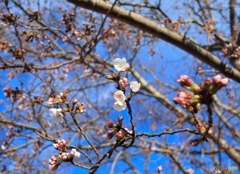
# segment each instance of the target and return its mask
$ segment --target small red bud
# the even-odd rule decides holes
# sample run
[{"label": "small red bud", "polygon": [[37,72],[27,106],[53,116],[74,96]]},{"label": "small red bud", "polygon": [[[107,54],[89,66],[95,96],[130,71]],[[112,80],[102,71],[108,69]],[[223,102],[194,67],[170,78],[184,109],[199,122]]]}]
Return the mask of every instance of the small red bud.
[{"label": "small red bud", "polygon": [[113,126],[113,123],[109,120],[107,123],[108,128],[113,128],[114,124]]},{"label": "small red bud", "polygon": [[77,104],[78,101],[75,97],[72,101],[72,103],[73,105]]},{"label": "small red bud", "polygon": [[112,138],[114,135],[114,130],[109,130],[108,135],[107,133],[107,138],[109,139],[113,139]]}]

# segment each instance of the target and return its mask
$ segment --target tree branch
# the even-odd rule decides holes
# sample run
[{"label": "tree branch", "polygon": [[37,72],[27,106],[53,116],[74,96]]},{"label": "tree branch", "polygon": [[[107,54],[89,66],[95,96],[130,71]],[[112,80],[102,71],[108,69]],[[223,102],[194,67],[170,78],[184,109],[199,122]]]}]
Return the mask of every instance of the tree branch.
[{"label": "tree branch", "polygon": [[[113,9],[111,3],[100,0],[66,0],[78,6],[100,13],[104,14],[108,13],[110,17],[117,19],[137,28],[149,33],[174,45],[187,52],[191,54],[200,60],[206,63],[212,67],[216,69],[222,73],[226,76],[240,83],[240,72],[234,68],[230,68],[227,64],[223,62],[217,57],[212,54],[208,51],[204,49],[195,41],[182,35],[163,27],[161,27],[154,22],[149,20],[142,16],[131,11],[123,9],[114,5]],[[109,10],[112,8],[110,12]]]}]

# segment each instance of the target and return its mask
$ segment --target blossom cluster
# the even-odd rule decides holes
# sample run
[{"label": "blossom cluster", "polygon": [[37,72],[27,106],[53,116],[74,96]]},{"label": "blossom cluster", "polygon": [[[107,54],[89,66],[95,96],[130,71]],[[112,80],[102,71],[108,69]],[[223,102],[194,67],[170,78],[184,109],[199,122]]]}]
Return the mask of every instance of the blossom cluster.
[{"label": "blossom cluster", "polygon": [[49,160],[49,166],[50,170],[55,171],[61,163],[62,162],[68,162],[72,161],[74,157],[79,158],[81,154],[79,153],[81,152],[77,152],[76,149],[71,149],[71,151],[69,152],[67,152],[67,143],[63,138],[62,140],[58,140],[58,142],[53,144],[53,145],[55,149],[60,151],[59,155],[55,155],[51,156],[51,158]]},{"label": "blossom cluster", "polygon": [[[131,91],[130,95],[131,97],[132,93],[135,93],[139,91],[141,85],[137,81],[133,81],[129,83],[127,78],[121,78],[119,72],[117,76],[116,74],[111,75],[107,75],[106,78],[107,78],[114,81],[118,84],[118,87],[116,88],[120,89],[114,93],[114,97],[115,101],[113,107],[116,110],[120,112],[121,111],[126,109],[126,101],[127,97],[125,95],[126,87],[129,86],[130,86]],[[127,63],[125,58],[115,58],[113,62],[114,67],[117,71],[122,72],[126,71],[129,69],[130,65]]]},{"label": "blossom cluster", "polygon": [[0,14],[1,18],[0,19],[7,25],[15,24],[17,21],[18,17],[17,16],[12,14],[12,12],[11,14],[10,12],[5,14],[3,13]]},{"label": "blossom cluster", "polygon": [[17,100],[21,98],[23,95],[23,91],[18,89],[17,86],[15,90],[9,87],[6,87],[3,89],[4,95],[6,98],[12,98],[13,100]]},{"label": "blossom cluster", "polygon": [[68,94],[67,90],[64,90],[63,92],[58,95],[54,98],[53,97],[49,98],[48,103],[50,105],[64,103],[62,104],[66,104],[67,108],[61,109],[63,108],[51,108],[49,109],[50,115],[56,124],[63,123],[63,119],[64,117],[63,113],[67,112],[71,112],[74,111],[74,113],[84,113],[85,111],[85,107],[84,103],[79,103],[77,99],[73,99],[72,104],[72,106],[71,107],[69,102],[67,102],[67,94]]},{"label": "blossom cluster", "polygon": [[216,75],[213,79],[209,78],[207,78],[199,85],[195,83],[186,75],[182,75],[177,81],[181,86],[188,90],[189,91],[179,91],[177,95],[173,100],[175,103],[180,105],[191,112],[195,112],[196,113],[200,108],[202,103],[203,104],[207,104],[211,103],[214,94],[216,94],[220,89],[228,84],[229,80],[228,78],[224,78],[220,75]]},{"label": "blossom cluster", "polygon": [[118,118],[118,124],[113,124],[110,120],[107,124],[107,125],[110,130],[109,130],[107,135],[108,139],[112,139],[113,136],[115,136],[116,140],[120,141],[131,137],[132,133],[133,132],[127,129],[128,128],[123,128],[122,125],[123,118],[124,117],[120,116]]}]

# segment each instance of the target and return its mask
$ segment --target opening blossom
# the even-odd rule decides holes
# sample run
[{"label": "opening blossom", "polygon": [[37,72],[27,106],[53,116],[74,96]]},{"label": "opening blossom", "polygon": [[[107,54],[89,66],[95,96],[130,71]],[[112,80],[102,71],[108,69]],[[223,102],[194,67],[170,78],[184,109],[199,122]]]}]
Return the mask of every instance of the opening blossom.
[{"label": "opening blossom", "polygon": [[117,71],[125,71],[130,67],[128,63],[126,62],[126,58],[121,58],[123,59],[119,58],[115,58],[117,59],[114,59],[113,63],[114,67]]},{"label": "opening blossom", "polygon": [[81,153],[76,151],[76,149],[72,149],[70,153],[72,155],[76,158],[80,158],[81,154]]},{"label": "opening blossom", "polygon": [[53,144],[54,148],[60,151],[65,151],[66,149],[67,142],[63,139],[62,140],[58,140],[58,142]]},{"label": "opening blossom", "polygon": [[48,111],[50,112],[50,116],[53,118],[56,123],[56,124],[63,123],[63,116],[62,112],[61,114],[62,110],[61,108],[55,109],[57,108],[52,108]]},{"label": "opening blossom", "polygon": [[50,105],[58,103],[61,103],[62,101],[61,96],[59,95],[57,95],[56,98],[49,98],[48,102],[46,102]]},{"label": "opening blossom", "polygon": [[220,75],[216,75],[213,79],[213,83],[218,87],[220,88],[226,86],[228,84],[229,80],[228,78],[224,78]]},{"label": "opening blossom", "polygon": [[133,92],[138,92],[140,88],[141,84],[136,81],[132,81],[130,84],[130,87]]}]

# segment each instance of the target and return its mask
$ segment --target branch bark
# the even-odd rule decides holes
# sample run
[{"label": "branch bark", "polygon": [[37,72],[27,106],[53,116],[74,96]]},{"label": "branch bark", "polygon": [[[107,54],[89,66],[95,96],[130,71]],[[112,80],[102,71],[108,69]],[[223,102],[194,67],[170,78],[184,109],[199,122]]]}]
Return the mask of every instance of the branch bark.
[{"label": "branch bark", "polygon": [[[185,36],[160,26],[156,23],[138,14],[128,10],[123,9],[119,7],[115,6],[112,8],[112,4],[108,2],[101,0],[66,0],[75,5],[81,7],[103,14],[108,14],[108,16],[117,19],[130,25],[137,28],[149,33],[156,37],[172,44],[189,53],[217,70],[222,73],[226,76],[240,83],[240,72],[236,69],[231,67],[212,54],[208,51],[201,47],[197,42],[192,39],[188,38]],[[113,9],[110,11],[111,8]]]}]

